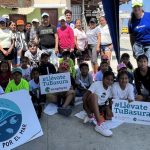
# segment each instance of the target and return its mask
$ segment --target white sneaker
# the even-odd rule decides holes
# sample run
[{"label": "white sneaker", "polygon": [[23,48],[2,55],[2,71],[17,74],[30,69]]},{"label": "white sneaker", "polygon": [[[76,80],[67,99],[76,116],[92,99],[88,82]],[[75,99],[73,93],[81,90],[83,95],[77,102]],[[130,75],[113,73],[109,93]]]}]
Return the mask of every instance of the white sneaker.
[{"label": "white sneaker", "polygon": [[95,130],[101,134],[102,135],[108,137],[113,135],[112,131],[106,128],[103,122],[102,124],[101,122],[100,126],[98,125],[95,126]]},{"label": "white sneaker", "polygon": [[94,117],[90,118],[87,116],[84,118],[84,123],[88,123],[87,122],[91,123],[95,125],[97,124],[96,119]]}]

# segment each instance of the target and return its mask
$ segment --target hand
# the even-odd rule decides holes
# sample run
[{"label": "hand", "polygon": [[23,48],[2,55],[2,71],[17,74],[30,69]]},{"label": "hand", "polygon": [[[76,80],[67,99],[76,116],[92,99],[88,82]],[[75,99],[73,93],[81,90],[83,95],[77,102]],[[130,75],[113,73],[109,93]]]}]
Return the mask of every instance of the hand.
[{"label": "hand", "polygon": [[134,102],[132,101],[134,100],[129,100],[128,98],[128,103]]},{"label": "hand", "polygon": [[55,48],[55,53],[56,55],[59,51],[58,48]]},{"label": "hand", "polygon": [[7,52],[9,51],[3,50],[2,53],[6,56],[8,56],[9,53]]},{"label": "hand", "polygon": [[70,52],[73,52],[74,50],[75,49],[70,49]]},{"label": "hand", "polygon": [[100,48],[98,47],[97,46],[96,50],[99,54],[100,51]]}]

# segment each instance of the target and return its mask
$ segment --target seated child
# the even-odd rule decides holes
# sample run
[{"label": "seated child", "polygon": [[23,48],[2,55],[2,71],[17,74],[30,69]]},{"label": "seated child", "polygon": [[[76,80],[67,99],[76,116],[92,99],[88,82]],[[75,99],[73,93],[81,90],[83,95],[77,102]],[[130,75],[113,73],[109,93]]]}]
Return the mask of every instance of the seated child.
[{"label": "seated child", "polygon": [[132,73],[130,72],[128,72],[127,69],[126,65],[122,63],[120,63],[119,65],[118,63],[117,69],[118,73],[122,71],[127,71],[127,73],[128,73],[129,83],[133,84],[133,82],[134,78]]},{"label": "seated child", "polygon": [[56,72],[56,70],[53,64],[49,62],[48,63],[50,55],[46,53],[42,53],[41,57],[41,61],[39,67],[40,75],[44,75],[57,73]]},{"label": "seated child", "polygon": [[11,78],[11,71],[10,66],[8,62],[9,61],[1,61],[0,64],[0,85],[3,89],[5,92],[5,89]]},{"label": "seated child", "polygon": [[104,72],[108,71],[108,69],[109,65],[107,61],[103,61],[103,63],[102,61],[100,65],[100,69],[96,74],[95,82],[96,81],[102,81],[103,80],[103,76]]},{"label": "seated child", "polygon": [[5,90],[5,93],[8,93],[24,89],[27,90],[29,90],[29,84],[26,80],[22,78],[22,72],[21,68],[13,68],[12,73],[12,80],[10,80]]},{"label": "seated child", "polygon": [[123,53],[121,57],[121,63],[124,63],[126,65],[127,69],[127,71],[132,73],[133,69],[133,66],[130,61],[130,57],[128,53]]},{"label": "seated child", "polygon": [[38,119],[39,118],[41,118],[42,109],[42,105],[45,104],[46,100],[46,95],[41,95],[40,90],[39,75],[40,75],[39,70],[38,68],[33,68],[31,73],[31,77],[32,79],[29,83],[30,88],[30,92],[31,98],[35,108],[35,110],[37,110]]},{"label": "seated child", "polygon": [[[84,119],[84,123],[88,122],[88,121],[92,122],[94,121],[95,125],[96,124],[95,128],[95,130],[104,136],[111,136],[113,133],[108,129],[104,127],[103,122],[104,122],[106,118],[106,120],[111,119],[112,116],[111,105],[109,101],[112,97],[111,89],[111,85],[112,85],[114,80],[114,76],[113,72],[107,71],[106,71],[103,76],[103,80],[101,81],[97,81],[92,84],[87,92],[83,97],[83,107],[86,112],[88,116]],[[95,118],[96,119],[96,123],[95,122]],[[103,116],[104,114],[104,118]]]},{"label": "seated child", "polygon": [[74,62],[73,61],[70,57],[70,52],[68,51],[64,51],[62,54],[62,58],[60,58],[59,63],[66,62],[69,64],[69,71],[72,77],[75,78],[76,74],[76,71],[74,66],[75,66]]},{"label": "seated child", "polygon": [[29,66],[29,61],[28,57],[24,57],[26,56],[22,57],[21,62],[21,67],[20,67],[22,70],[22,77],[28,81],[32,80],[31,79],[30,75],[32,70],[32,67]]},{"label": "seated child", "polygon": [[30,41],[28,44],[28,50],[26,51],[24,56],[29,58],[29,64],[33,67],[38,67],[39,66],[39,62],[41,58],[41,54],[43,53],[38,47],[36,42],[34,41]]},{"label": "seated child", "polygon": [[136,100],[141,101],[146,101],[150,102],[150,67],[148,67],[148,57],[145,55],[140,55],[137,59],[138,68],[136,68],[134,72],[135,84],[137,92]]},{"label": "seated child", "polygon": [[135,100],[135,96],[134,89],[133,85],[129,83],[129,81],[128,72],[126,71],[122,71],[118,73],[118,78],[117,76],[118,82],[115,82],[112,87],[112,95],[113,99],[124,100],[129,100],[127,101],[131,102]]},{"label": "seated child", "polygon": [[91,74],[89,72],[89,66],[86,62],[82,62],[84,63],[81,63],[79,67],[80,69],[80,73],[77,75],[76,80],[77,88],[77,92],[76,96],[82,97],[93,82],[93,78]]}]

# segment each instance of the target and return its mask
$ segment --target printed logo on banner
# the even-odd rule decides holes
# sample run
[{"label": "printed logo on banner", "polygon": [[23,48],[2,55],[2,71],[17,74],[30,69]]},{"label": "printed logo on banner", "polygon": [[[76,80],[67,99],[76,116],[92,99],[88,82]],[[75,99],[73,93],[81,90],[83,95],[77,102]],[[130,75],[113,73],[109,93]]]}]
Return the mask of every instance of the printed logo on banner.
[{"label": "printed logo on banner", "polygon": [[0,98],[0,130],[1,128],[0,133],[0,142],[6,141],[7,140],[11,138],[17,133],[21,126],[22,120],[22,115],[20,110],[18,106],[13,102],[7,99],[4,99]]}]

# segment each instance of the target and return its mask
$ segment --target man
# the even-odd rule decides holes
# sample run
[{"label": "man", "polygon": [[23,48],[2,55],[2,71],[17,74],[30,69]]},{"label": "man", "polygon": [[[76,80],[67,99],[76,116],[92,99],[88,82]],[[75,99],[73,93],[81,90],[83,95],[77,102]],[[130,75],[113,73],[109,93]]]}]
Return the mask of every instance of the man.
[{"label": "man", "polygon": [[[42,15],[42,23],[40,27],[38,28],[37,33],[37,38],[39,41],[40,47],[42,51],[51,55],[51,58],[55,59],[56,57],[55,53],[58,53],[58,39],[57,30],[55,26],[50,23],[50,21],[49,14],[45,12]],[[53,62],[55,60],[51,60],[53,64]],[[56,65],[55,63],[54,65]]]}]

